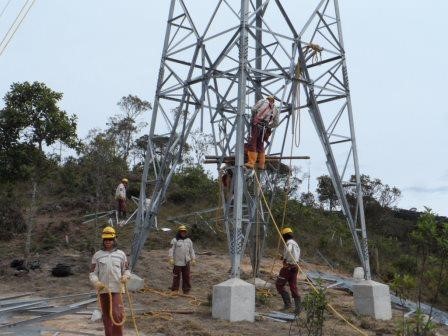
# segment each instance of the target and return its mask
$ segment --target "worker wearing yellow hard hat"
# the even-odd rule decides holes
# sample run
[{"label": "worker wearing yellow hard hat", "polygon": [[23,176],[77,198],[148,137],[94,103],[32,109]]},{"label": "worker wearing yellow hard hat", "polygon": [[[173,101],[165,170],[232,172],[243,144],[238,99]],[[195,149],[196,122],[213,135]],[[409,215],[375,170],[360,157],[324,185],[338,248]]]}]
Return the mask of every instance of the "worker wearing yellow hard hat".
[{"label": "worker wearing yellow hard hat", "polygon": [[116,237],[116,231],[113,227],[109,226],[108,226],[103,229],[101,237],[104,240],[115,239]]},{"label": "worker wearing yellow hard hat", "polygon": [[127,199],[126,194],[128,183],[128,179],[126,178],[122,178],[121,181],[117,187],[115,195],[115,199],[117,200],[118,204],[118,210],[117,208],[119,218],[122,219],[126,219],[127,215],[127,211],[126,200]]},{"label": "worker wearing yellow hard hat", "polygon": [[103,248],[95,253],[92,259],[89,280],[99,293],[99,302],[102,312],[102,317],[106,335],[123,335],[122,323],[124,318],[124,308],[121,294],[125,292],[123,284],[129,280],[131,274],[128,268],[128,264],[126,254],[121,250],[117,249],[116,244],[117,232],[112,226],[107,226],[102,229],[101,237],[103,241]]},{"label": "worker wearing yellow hard hat", "polygon": [[291,306],[291,299],[289,294],[285,288],[286,284],[288,283],[294,303],[294,314],[300,314],[300,306],[301,302],[297,287],[298,266],[297,266],[300,256],[300,249],[297,243],[293,238],[293,231],[290,227],[286,227],[281,230],[282,237],[286,245],[283,254],[283,266],[280,271],[276,281],[276,288],[283,300],[284,305],[283,310],[288,310]]},{"label": "worker wearing yellow hard hat", "polygon": [[188,239],[188,231],[186,225],[180,225],[177,230],[176,237],[171,240],[171,247],[168,254],[170,263],[173,267],[173,276],[171,288],[172,291],[178,291],[180,286],[180,282],[182,279],[182,290],[184,294],[188,294],[191,289],[190,264],[195,264],[196,260],[195,252],[193,247],[193,243],[189,237]]}]

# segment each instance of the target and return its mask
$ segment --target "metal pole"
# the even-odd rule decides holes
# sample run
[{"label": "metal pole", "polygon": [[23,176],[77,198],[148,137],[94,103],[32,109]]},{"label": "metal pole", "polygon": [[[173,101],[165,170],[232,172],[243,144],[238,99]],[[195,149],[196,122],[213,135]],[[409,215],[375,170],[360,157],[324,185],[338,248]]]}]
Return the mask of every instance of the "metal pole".
[{"label": "metal pole", "polygon": [[132,250],[131,254],[135,258],[131,258],[130,265],[131,270],[134,270],[136,263],[135,253],[140,249],[139,242],[139,238],[142,233],[144,222],[144,216],[146,197],[146,188],[148,177],[150,162],[154,159],[152,156],[152,140],[154,133],[156,122],[157,114],[159,107],[159,97],[161,85],[164,75],[164,61],[166,57],[170,34],[171,26],[170,22],[172,19],[174,10],[175,0],[171,0],[164,43],[162,54],[162,60],[160,64],[159,74],[151,121],[147,147],[143,172],[141,181],[138,208],[134,230]]},{"label": "metal pole", "polygon": [[347,108],[349,120],[352,145],[353,157],[355,172],[357,195],[357,202],[359,209],[362,241],[361,242],[364,259],[364,264],[365,278],[370,281],[371,275],[368,247],[366,226],[365,221],[365,215],[363,203],[363,197],[360,178],[358,158],[354,124],[352,109],[348,79],[348,75],[345,57],[345,53],[343,39],[339,8],[338,0],[334,0],[335,11],[337,20],[339,42],[343,51],[342,54],[342,69],[344,85],[346,89],[347,101]]},{"label": "metal pole", "polygon": [[[257,29],[255,33],[256,38],[255,39],[255,53],[256,57],[255,62],[255,67],[258,71],[262,69],[262,19],[263,11],[259,10],[262,4],[262,0],[256,0],[256,8],[258,11],[256,15],[256,25]],[[261,88],[261,74],[257,71],[256,76],[255,83],[255,101],[259,101],[262,97]]]},{"label": "metal pole", "polygon": [[241,251],[242,237],[242,215],[244,172],[244,153],[243,149],[244,137],[244,115],[246,103],[247,55],[248,51],[248,36],[247,29],[249,0],[241,0],[240,34],[239,39],[239,67],[238,90],[238,101],[236,121],[236,135],[235,158],[234,206],[233,213],[233,237],[231,238],[233,241],[231,255],[232,253],[232,272],[231,276],[239,278],[240,274]]}]

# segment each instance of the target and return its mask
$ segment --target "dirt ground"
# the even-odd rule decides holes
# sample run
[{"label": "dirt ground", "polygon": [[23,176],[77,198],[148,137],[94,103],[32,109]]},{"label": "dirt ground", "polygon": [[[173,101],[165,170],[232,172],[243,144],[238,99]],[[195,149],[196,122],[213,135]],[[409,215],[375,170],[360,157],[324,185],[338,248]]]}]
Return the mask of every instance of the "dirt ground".
[{"label": "dirt ground", "polygon": [[[212,318],[210,302],[212,286],[228,279],[229,259],[226,254],[203,254],[199,250],[198,263],[192,269],[192,278],[193,288],[189,296],[173,295],[168,290],[171,280],[171,267],[167,264],[166,250],[143,251],[135,273],[145,279],[145,290],[132,294],[132,305],[138,312],[136,322],[141,335],[151,336],[192,335],[307,335],[302,329],[303,321],[291,323],[283,323],[260,317],[253,323],[220,321]],[[33,292],[32,297],[51,297],[88,292],[92,290],[88,281],[88,269],[90,262],[90,256],[67,250],[40,256],[41,269],[22,274],[14,275],[14,270],[8,267],[10,260],[2,259],[0,278],[0,297],[21,292]],[[394,310],[394,319],[390,321],[376,321],[370,318],[358,316],[354,310],[352,296],[342,291],[329,288],[328,298],[337,311],[366,335],[394,335],[401,312]],[[96,307],[93,303],[84,311],[45,322],[34,328],[51,330],[40,335],[75,335],[69,331],[75,331],[79,334],[102,335],[102,323],[90,321],[90,312]],[[323,335],[362,335],[345,322],[327,312]],[[274,288],[263,304],[258,303],[256,309],[260,313],[277,310],[283,305]],[[280,266],[279,260],[275,265],[272,273],[273,259],[264,258],[261,264],[263,278],[273,283]],[[59,261],[71,265],[74,274],[68,277],[58,278],[51,276],[50,271]],[[136,335],[129,315],[125,327],[125,335]],[[307,270],[331,271],[322,266],[307,263]],[[245,259],[242,266],[244,279],[250,271],[249,261]],[[310,289],[302,279],[299,283],[300,292],[306,294]],[[76,299],[69,301],[58,301],[58,305],[73,303]],[[445,330],[440,330],[439,335],[448,335]],[[125,297],[126,307],[130,306]],[[178,313],[165,313],[174,310]]]}]

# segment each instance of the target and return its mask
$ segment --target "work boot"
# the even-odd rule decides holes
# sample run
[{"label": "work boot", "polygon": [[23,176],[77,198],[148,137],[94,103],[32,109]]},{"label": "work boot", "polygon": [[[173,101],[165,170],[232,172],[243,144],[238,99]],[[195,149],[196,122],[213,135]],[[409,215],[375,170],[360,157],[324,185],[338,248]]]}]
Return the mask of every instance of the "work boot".
[{"label": "work boot", "polygon": [[294,313],[295,315],[299,315],[301,310],[301,298],[299,297],[297,298],[293,298],[294,300]]},{"label": "work boot", "polygon": [[281,294],[284,304],[283,311],[289,310],[291,307],[291,301],[290,296],[288,292],[282,292]]},{"label": "work boot", "polygon": [[257,159],[257,154],[259,153],[252,151],[247,151],[248,161],[245,165],[246,168],[253,169]]},{"label": "work boot", "polygon": [[258,153],[258,169],[261,170],[265,170],[265,155],[264,151],[263,153],[259,152],[261,153]]}]

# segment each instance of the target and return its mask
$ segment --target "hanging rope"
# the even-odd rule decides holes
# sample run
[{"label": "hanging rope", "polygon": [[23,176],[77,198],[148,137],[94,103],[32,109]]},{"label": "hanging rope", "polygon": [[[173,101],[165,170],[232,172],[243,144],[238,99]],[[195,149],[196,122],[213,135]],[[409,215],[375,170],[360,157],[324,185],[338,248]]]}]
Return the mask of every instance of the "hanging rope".
[{"label": "hanging rope", "polygon": [[[106,286],[107,293],[109,297],[109,316],[113,324],[117,326],[122,326],[125,322],[127,317],[125,313],[125,310],[123,308],[123,316],[121,321],[115,321],[113,314],[112,301],[112,294],[109,288],[107,287]],[[134,313],[133,304],[130,293],[127,288],[127,284],[124,284],[124,288],[127,295],[130,310],[133,323],[136,333],[137,336],[139,336],[139,331],[136,322],[135,314]],[[101,312],[103,314],[106,312],[102,311],[101,300],[100,295],[98,290],[97,292],[97,302]],[[119,293],[120,297],[120,301],[123,302],[122,291],[121,289]]]},{"label": "hanging rope", "polygon": [[311,53],[312,62],[314,63],[317,62],[322,59],[321,54],[323,50],[323,48],[317,44],[310,43],[304,48],[304,52],[306,56],[309,53]]},{"label": "hanging rope", "polygon": [[[354,325],[335,309],[331,304],[327,304],[327,306],[334,314],[336,316],[342,320],[348,325],[358,332],[362,335],[367,336],[368,334],[360,329]],[[287,247],[286,243],[282,237],[280,229],[277,224],[265,196],[263,192],[261,192],[262,198],[264,202],[272,221],[277,232],[285,248]],[[298,268],[301,273],[306,275],[301,267],[290,251],[286,249],[294,261]],[[318,290],[315,286],[309,279],[307,276],[305,276],[306,282],[317,294]],[[260,182],[256,174],[255,179],[259,189],[262,190]]]},{"label": "hanging rope", "polygon": [[[282,218],[281,226],[280,230],[283,229],[286,216],[287,208],[288,203],[289,193],[291,189],[290,184],[291,186],[290,180],[292,173],[292,159],[293,149],[294,139],[292,138],[290,149],[290,154],[289,167],[287,179],[285,187],[285,192],[283,205]],[[273,260],[272,266],[270,272],[271,277],[273,273],[273,272],[277,259],[278,258],[274,257]],[[279,254],[281,241],[280,236],[277,243],[276,255]],[[266,289],[267,283],[266,281],[264,288],[265,289]]]}]

